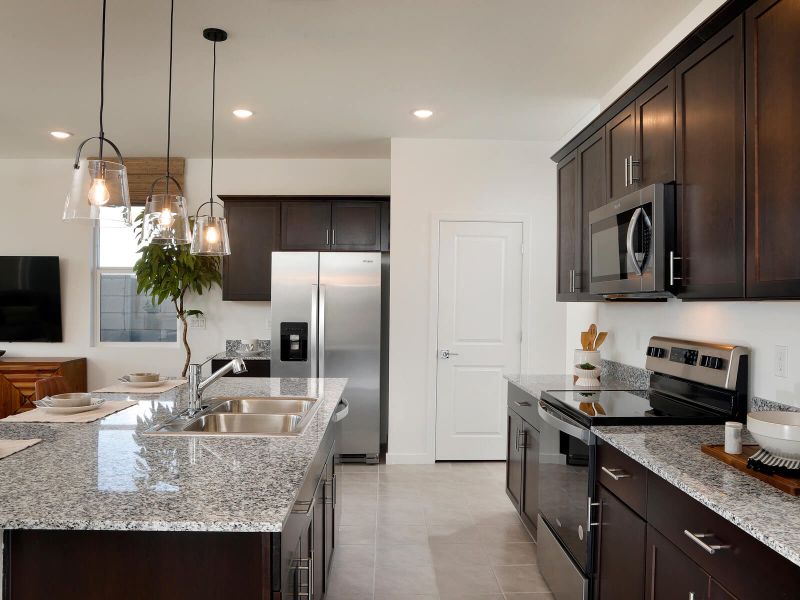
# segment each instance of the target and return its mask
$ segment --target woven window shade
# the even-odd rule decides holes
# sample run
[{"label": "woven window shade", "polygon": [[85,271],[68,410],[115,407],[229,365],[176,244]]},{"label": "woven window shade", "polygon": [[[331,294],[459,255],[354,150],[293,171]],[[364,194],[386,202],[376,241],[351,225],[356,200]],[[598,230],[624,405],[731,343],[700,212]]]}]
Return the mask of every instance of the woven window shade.
[{"label": "woven window shade", "polygon": [[[166,158],[156,157],[125,157],[124,159],[127,170],[128,183],[131,205],[143,206],[150,191],[150,187],[155,179],[166,174]],[[173,157],[170,161],[170,174],[184,187],[185,158]],[[161,180],[155,186],[154,193],[166,193],[166,180]],[[175,193],[174,185],[170,185],[170,193]],[[96,160],[95,156],[90,158]]]}]

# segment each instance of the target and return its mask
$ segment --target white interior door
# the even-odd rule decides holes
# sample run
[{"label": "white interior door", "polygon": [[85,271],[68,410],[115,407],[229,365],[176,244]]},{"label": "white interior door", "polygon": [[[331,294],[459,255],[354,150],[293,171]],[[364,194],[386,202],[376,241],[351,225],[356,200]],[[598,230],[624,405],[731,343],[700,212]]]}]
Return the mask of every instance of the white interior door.
[{"label": "white interior door", "polygon": [[469,222],[441,221],[440,225],[438,279],[438,318],[436,460],[501,460],[505,458],[506,388],[503,372],[520,372],[522,264],[522,224],[506,222]]}]

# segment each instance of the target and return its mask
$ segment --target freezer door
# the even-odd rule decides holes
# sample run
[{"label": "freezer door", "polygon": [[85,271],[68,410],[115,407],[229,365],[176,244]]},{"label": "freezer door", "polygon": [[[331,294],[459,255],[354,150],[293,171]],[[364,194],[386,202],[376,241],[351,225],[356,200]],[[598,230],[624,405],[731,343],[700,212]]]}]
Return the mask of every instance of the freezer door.
[{"label": "freezer door", "polygon": [[[273,252],[272,258],[271,335],[271,376],[276,377],[317,377],[318,288],[319,252]],[[304,344],[303,352],[297,352],[297,344],[302,348]],[[306,341],[301,338],[307,336]]]},{"label": "freezer door", "polygon": [[381,253],[320,253],[319,330],[319,377],[343,377],[349,379],[344,395],[349,403],[349,416],[341,422],[341,434],[338,452],[344,455],[363,454],[375,458],[380,450],[380,359],[381,323]]}]

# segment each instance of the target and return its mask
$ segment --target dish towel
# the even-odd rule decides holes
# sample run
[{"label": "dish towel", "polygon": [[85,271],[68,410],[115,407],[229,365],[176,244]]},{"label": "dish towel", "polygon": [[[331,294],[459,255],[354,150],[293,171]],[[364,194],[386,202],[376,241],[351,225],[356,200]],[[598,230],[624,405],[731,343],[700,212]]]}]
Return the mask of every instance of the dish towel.
[{"label": "dish towel", "polygon": [[0,420],[0,422],[15,422],[66,423],[89,423],[97,420],[135,405],[139,402],[135,401],[106,401],[98,408],[94,410],[75,414],[56,414],[50,413],[38,408],[33,410],[9,416]]},{"label": "dish towel", "polygon": [[183,379],[174,379],[153,387],[142,387],[132,386],[121,382],[94,391],[101,393],[115,393],[138,394],[160,394],[179,386],[185,384],[187,380]]},{"label": "dish towel", "polygon": [[4,439],[0,439],[0,459],[5,458],[15,453],[32,446],[42,441],[41,439],[35,438],[33,439],[22,439],[16,440]]}]

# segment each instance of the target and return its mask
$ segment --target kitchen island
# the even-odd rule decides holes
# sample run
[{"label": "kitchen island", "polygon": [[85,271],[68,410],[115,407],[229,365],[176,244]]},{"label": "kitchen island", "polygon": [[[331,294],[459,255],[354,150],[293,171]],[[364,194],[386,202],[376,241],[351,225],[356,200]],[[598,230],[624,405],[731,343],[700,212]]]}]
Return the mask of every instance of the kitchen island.
[{"label": "kitchen island", "polygon": [[[40,444],[0,461],[0,529],[4,529],[4,598],[128,597],[238,597],[277,598],[291,586],[314,588],[311,579],[324,571],[311,572],[311,536],[329,529],[332,547],[333,523],[318,522],[316,532],[310,524],[316,512],[336,503],[332,455],[335,429],[330,423],[347,381],[343,379],[222,378],[205,391],[204,402],[216,397],[257,396],[311,397],[322,403],[304,431],[298,436],[252,437],[167,436],[145,434],[147,430],[186,409],[186,385],[160,395],[110,394],[105,398],[138,400],[137,405],[90,424],[0,423],[0,438],[42,438]],[[298,563],[309,578],[289,571]],[[40,577],[42,570],[53,577]],[[289,532],[293,546],[287,547]],[[322,596],[320,586],[314,596]]]}]

